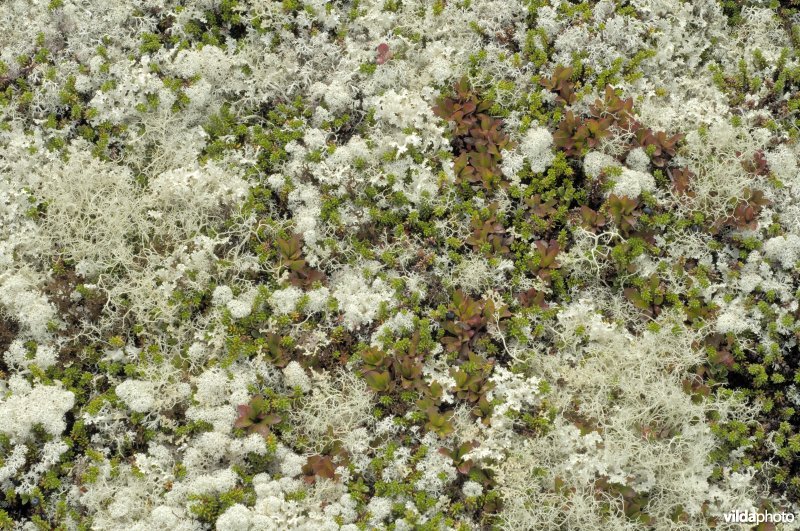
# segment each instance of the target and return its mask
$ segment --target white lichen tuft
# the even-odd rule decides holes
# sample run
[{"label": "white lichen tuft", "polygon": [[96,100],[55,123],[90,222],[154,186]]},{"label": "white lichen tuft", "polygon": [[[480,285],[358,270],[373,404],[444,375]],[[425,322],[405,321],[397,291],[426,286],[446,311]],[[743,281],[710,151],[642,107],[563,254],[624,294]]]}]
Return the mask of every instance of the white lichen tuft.
[{"label": "white lichen tuft", "polygon": [[525,135],[520,145],[521,151],[530,163],[531,171],[538,173],[544,172],[554,159],[555,155],[552,149],[553,141],[552,135],[548,129],[541,127],[533,127]]}]

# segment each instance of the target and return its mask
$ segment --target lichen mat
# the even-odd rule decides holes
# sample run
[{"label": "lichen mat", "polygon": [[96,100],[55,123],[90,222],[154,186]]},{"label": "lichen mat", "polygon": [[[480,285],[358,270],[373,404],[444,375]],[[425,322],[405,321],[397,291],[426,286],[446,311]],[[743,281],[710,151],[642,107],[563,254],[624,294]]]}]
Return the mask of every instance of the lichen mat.
[{"label": "lichen mat", "polygon": [[795,1],[568,0],[182,1],[6,0],[0,3],[0,529],[21,530],[485,530],[737,530],[749,520],[791,529],[800,521],[800,145],[800,5]]}]

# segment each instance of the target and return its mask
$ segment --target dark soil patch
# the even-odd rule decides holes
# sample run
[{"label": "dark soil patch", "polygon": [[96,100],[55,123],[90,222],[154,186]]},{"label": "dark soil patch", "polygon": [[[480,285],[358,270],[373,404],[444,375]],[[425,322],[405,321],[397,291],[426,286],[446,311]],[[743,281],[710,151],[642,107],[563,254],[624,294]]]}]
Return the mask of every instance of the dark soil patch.
[{"label": "dark soil patch", "polygon": [[3,360],[2,354],[6,351],[19,332],[19,324],[11,318],[0,315],[0,373],[5,373],[8,369]]}]

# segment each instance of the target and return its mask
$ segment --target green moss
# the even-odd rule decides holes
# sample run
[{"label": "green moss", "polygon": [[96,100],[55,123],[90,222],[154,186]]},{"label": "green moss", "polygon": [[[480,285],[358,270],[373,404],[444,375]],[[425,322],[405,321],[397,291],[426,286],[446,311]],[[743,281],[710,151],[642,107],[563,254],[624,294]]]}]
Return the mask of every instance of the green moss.
[{"label": "green moss", "polygon": [[213,524],[221,514],[230,507],[238,503],[242,503],[248,505],[252,505],[255,501],[255,496],[254,492],[248,492],[241,488],[236,488],[229,491],[218,494],[198,495],[190,494],[188,498],[190,502],[189,509],[202,523]]}]

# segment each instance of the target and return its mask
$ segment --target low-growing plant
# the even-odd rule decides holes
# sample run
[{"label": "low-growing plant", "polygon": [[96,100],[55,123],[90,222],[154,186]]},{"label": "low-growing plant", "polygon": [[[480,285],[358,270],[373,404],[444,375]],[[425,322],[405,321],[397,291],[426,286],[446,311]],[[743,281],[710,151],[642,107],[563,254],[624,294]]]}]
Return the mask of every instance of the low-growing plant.
[{"label": "low-growing plant", "polygon": [[596,211],[585,205],[582,205],[579,210],[580,220],[583,226],[592,232],[596,232],[604,226],[606,225],[607,221],[606,217],[599,211]]},{"label": "low-growing plant", "polygon": [[[753,154],[752,159],[742,159],[741,162],[742,167],[748,172],[756,176],[762,177],[768,175],[769,171],[769,166],[764,151],[760,149]],[[737,152],[737,156],[741,156],[741,153]]]},{"label": "low-growing plant", "polygon": [[503,121],[487,114],[494,104],[491,100],[480,98],[471,88],[465,77],[453,86],[454,95],[441,97],[433,109],[434,114],[453,123],[453,128],[454,172],[459,183],[476,184],[481,183],[484,189],[491,191],[506,184],[502,180],[502,172],[500,165],[502,158],[501,152],[514,146],[509,137],[502,129]]},{"label": "low-growing plant", "polygon": [[279,423],[283,420],[281,416],[273,411],[271,406],[271,402],[262,395],[257,395],[250,399],[250,403],[237,406],[237,417],[234,423],[234,427],[246,430],[249,433],[257,433],[266,438],[271,434],[271,427]]},{"label": "low-growing plant", "polygon": [[274,333],[267,333],[265,338],[257,338],[257,342],[263,344],[262,350],[267,360],[277,367],[285,367],[291,359],[293,348],[287,346],[284,336]]},{"label": "low-growing plant", "polygon": [[665,167],[670,159],[675,156],[677,144],[685,135],[679,134],[669,136],[663,131],[653,131],[648,128],[646,129],[640,129],[636,131],[636,139],[639,146],[643,148],[650,158],[653,165],[659,168]]},{"label": "low-growing plant", "polygon": [[424,426],[426,430],[430,431],[441,437],[445,437],[453,432],[454,429],[451,421],[452,415],[451,413],[441,412],[435,407],[429,407],[425,412],[427,420]]},{"label": "low-growing plant", "polygon": [[546,309],[549,307],[545,300],[545,293],[535,288],[530,288],[516,296],[522,306],[527,308],[535,305],[536,306],[542,309]]},{"label": "low-growing plant", "polygon": [[737,229],[742,229],[753,230],[758,226],[757,218],[763,207],[770,204],[770,201],[764,197],[763,191],[759,190],[747,189],[744,193],[744,199],[740,200],[733,209],[732,213],[727,217],[719,220],[715,223],[714,228],[729,227]]},{"label": "low-growing plant", "polygon": [[493,213],[488,219],[482,220],[476,217],[471,221],[472,234],[467,238],[466,243],[473,247],[474,250],[481,252],[490,257],[500,255],[507,255],[510,251],[509,246],[514,239],[506,235],[506,230],[502,223],[498,222],[495,214]]},{"label": "low-growing plant", "polygon": [[558,98],[561,103],[570,105],[576,101],[577,95],[574,90],[576,84],[570,80],[575,70],[571,67],[565,67],[561,65],[557,65],[553,73],[550,77],[542,78],[539,83],[546,89],[558,94]]},{"label": "low-growing plant", "polygon": [[621,99],[610,85],[606,85],[603,99],[596,99],[594,104],[589,106],[590,115],[598,119],[608,117],[612,118],[612,123],[617,127],[626,131],[633,129],[637,126],[633,110],[633,98]]},{"label": "low-growing plant", "polygon": [[332,480],[338,480],[342,476],[335,471],[338,467],[347,465],[350,457],[340,441],[333,438],[333,428],[329,426],[328,435],[330,441],[322,449],[320,453],[308,456],[305,463],[302,467],[303,481],[308,484],[314,484],[320,478]]},{"label": "low-growing plant", "polygon": [[490,100],[480,100],[477,95],[472,91],[466,78],[462,78],[453,86],[454,96],[450,97],[441,97],[433,108],[434,114],[448,121],[453,122],[455,126],[454,133],[456,137],[466,136],[476,124],[480,115],[488,111],[492,104]]},{"label": "low-growing plant", "polygon": [[392,360],[390,356],[381,350],[374,348],[369,348],[361,353],[361,358],[363,362],[362,370],[362,374],[370,388],[375,391],[382,392],[389,391],[392,387],[391,371],[392,364]]},{"label": "low-growing plant", "polygon": [[312,455],[307,458],[306,464],[302,466],[303,477],[303,481],[309,484],[315,483],[318,477],[333,480],[338,479],[339,475],[335,471],[338,465],[334,462],[330,456],[320,455]]},{"label": "low-growing plant", "polygon": [[307,265],[305,260],[302,256],[302,240],[300,235],[294,235],[290,238],[286,239],[277,239],[276,243],[280,254],[280,267],[290,270],[289,279],[292,285],[300,287],[307,288],[316,282],[324,282],[326,277],[324,273]]},{"label": "low-growing plant", "polygon": [[535,242],[535,257],[538,259],[535,261],[534,272],[543,280],[549,282],[553,272],[561,268],[561,264],[557,261],[557,257],[561,250],[560,244],[555,240],[546,241],[540,240]]},{"label": "low-growing plant", "polygon": [[642,213],[636,209],[639,205],[639,200],[625,196],[619,196],[611,194],[604,205],[604,209],[623,235],[629,235],[637,225],[637,219]]},{"label": "low-growing plant", "polygon": [[668,174],[669,174],[673,190],[679,195],[684,195],[688,197],[695,197],[695,193],[691,188],[691,184],[692,180],[695,176],[687,166],[683,168],[667,169]]},{"label": "low-growing plant", "polygon": [[558,204],[556,199],[552,197],[544,201],[541,194],[536,194],[525,199],[523,203],[524,205],[522,208],[528,211],[534,215],[544,220],[548,220],[557,214],[558,210],[556,205]]},{"label": "low-growing plant", "polygon": [[656,317],[662,312],[662,306],[665,302],[665,295],[666,289],[664,283],[658,278],[657,274],[653,274],[637,287],[624,288],[624,295],[634,306],[641,310],[649,317]]},{"label": "low-growing plant", "polygon": [[469,357],[469,361],[473,366],[471,370],[452,368],[451,375],[455,382],[453,390],[458,398],[471,403],[477,403],[489,391],[495,386],[488,380],[495,362],[484,360],[475,354],[470,352]]},{"label": "low-growing plant", "polygon": [[613,122],[613,118],[607,116],[599,119],[595,118],[585,119],[576,115],[571,111],[567,111],[566,115],[559,124],[558,128],[553,135],[554,144],[563,150],[568,157],[580,157],[590,150],[596,147],[602,139],[611,135],[610,127]]},{"label": "low-growing plant", "polygon": [[447,334],[441,340],[447,352],[458,352],[462,358],[467,358],[475,341],[484,333],[489,320],[497,313],[500,318],[507,318],[511,315],[505,307],[496,308],[492,300],[474,300],[461,290],[456,290],[452,297],[452,304],[448,311],[448,315],[442,326]]},{"label": "low-growing plant", "polygon": [[630,520],[648,526],[652,525],[656,522],[647,512],[647,506],[649,499],[648,493],[638,493],[632,487],[619,483],[609,481],[607,477],[602,477],[596,481],[595,486],[597,495],[606,499],[610,498],[614,501],[602,501],[601,503],[604,509],[608,513],[615,512],[616,508],[613,505],[619,504],[625,516]]}]

